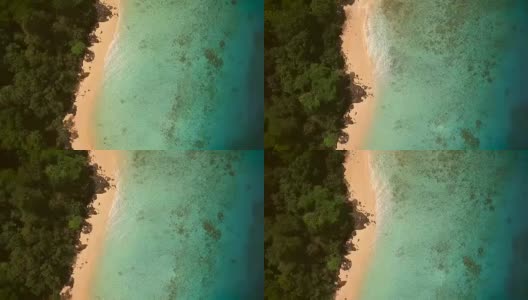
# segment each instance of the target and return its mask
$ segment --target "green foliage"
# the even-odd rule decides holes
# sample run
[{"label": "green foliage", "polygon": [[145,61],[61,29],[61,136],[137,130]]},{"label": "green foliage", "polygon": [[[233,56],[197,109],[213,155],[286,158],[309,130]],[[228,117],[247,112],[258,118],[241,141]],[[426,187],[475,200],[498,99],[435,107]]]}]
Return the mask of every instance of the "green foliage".
[{"label": "green foliage", "polygon": [[56,187],[61,185],[68,184],[71,182],[75,182],[80,176],[84,170],[86,166],[86,160],[82,157],[74,157],[64,156],[56,153],[52,156],[57,158],[55,162],[45,167],[45,172],[51,184]]},{"label": "green foliage", "polygon": [[[95,25],[96,19],[94,0],[16,0],[0,0],[0,147],[7,149],[24,149],[29,143],[33,147],[69,148],[70,144],[67,131],[62,122],[67,113],[71,111],[80,75],[82,56],[89,42],[88,37]],[[31,135],[31,143],[25,139]]]},{"label": "green foliage", "polygon": [[350,78],[344,72],[344,60],[341,53],[341,28],[345,18],[341,5],[346,1],[336,0],[266,0],[265,14],[265,149],[283,150],[288,149],[333,149],[337,144],[338,137],[345,126],[344,116],[351,104]]},{"label": "green foliage", "polygon": [[62,11],[64,10],[68,10],[72,9],[76,6],[86,1],[82,0],[53,0],[52,3],[54,8],[55,8]]},{"label": "green foliage", "polygon": [[70,277],[81,225],[88,214],[87,208],[95,192],[92,169],[89,165],[88,152],[55,150],[59,148],[70,148],[69,133],[64,127],[62,121],[72,106],[79,78],[82,55],[88,42],[88,36],[96,22],[94,0],[0,0],[0,239],[0,299],[57,299],[60,291]]},{"label": "green foliage", "polygon": [[353,224],[351,217],[352,207],[347,200],[347,188],[345,183],[343,162],[345,153],[340,151],[267,151],[265,165],[265,299],[273,300],[277,299],[312,299],[316,300],[333,299],[338,280],[338,273],[346,253],[345,243],[352,234]]},{"label": "green foliage", "polygon": [[[87,151],[78,151],[36,150],[32,151],[16,150],[0,150],[0,221],[2,225],[0,232],[0,299],[47,299],[53,295],[57,295],[69,279],[76,253],[75,248],[83,221],[88,215],[88,206],[95,192],[92,169],[89,164]],[[49,176],[51,166],[59,168],[58,176]]]},{"label": "green foliage", "polygon": [[86,49],[86,45],[82,42],[80,41],[76,41],[71,48],[71,50],[72,54],[76,56],[80,56],[84,54]]},{"label": "green foliage", "polygon": [[324,139],[323,141],[323,145],[326,147],[330,148],[334,146],[335,146],[336,142],[334,142],[338,139],[338,135],[335,133],[329,133]]},{"label": "green foliage", "polygon": [[335,256],[331,256],[327,262],[326,266],[330,271],[339,272],[342,262],[342,258],[334,255]]},{"label": "green foliage", "polygon": [[81,216],[72,216],[68,222],[68,228],[73,231],[76,231],[81,229],[82,224],[84,220]]},{"label": "green foliage", "polygon": [[346,200],[347,193],[343,167],[344,153],[336,151],[306,151],[320,149],[334,149],[344,126],[344,116],[351,104],[350,78],[345,75],[340,36],[345,17],[342,7],[345,1],[335,0],[265,0],[265,143],[266,151],[265,190],[265,298],[270,300],[281,299],[332,299],[337,286],[339,270],[346,252],[345,244],[354,229],[351,217],[352,207]]}]

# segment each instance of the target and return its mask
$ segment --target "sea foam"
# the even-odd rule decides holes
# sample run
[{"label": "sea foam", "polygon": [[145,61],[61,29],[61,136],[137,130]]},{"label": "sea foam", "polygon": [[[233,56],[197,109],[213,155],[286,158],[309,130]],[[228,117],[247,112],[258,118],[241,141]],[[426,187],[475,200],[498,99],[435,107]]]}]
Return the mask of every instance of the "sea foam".
[{"label": "sea foam", "polygon": [[379,13],[379,8],[375,5],[377,2],[373,4],[369,9],[365,26],[367,44],[367,48],[370,56],[374,63],[375,69],[376,80],[382,80],[390,74],[391,66],[390,46],[388,36],[387,24],[382,15]]}]

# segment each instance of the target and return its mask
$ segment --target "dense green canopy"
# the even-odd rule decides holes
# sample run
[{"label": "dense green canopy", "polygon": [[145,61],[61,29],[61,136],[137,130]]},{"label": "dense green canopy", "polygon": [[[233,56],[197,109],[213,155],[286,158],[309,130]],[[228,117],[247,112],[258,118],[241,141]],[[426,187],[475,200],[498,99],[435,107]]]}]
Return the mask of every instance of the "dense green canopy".
[{"label": "dense green canopy", "polygon": [[343,263],[346,252],[346,242],[350,237],[353,229],[352,206],[347,200],[347,189],[344,179],[344,169],[343,164],[345,152],[339,151],[306,151],[295,153],[288,151],[267,151],[265,163],[265,298],[271,300],[280,299],[303,300],[312,299],[317,300],[332,299],[337,287],[339,270]]},{"label": "dense green canopy", "polygon": [[68,281],[76,252],[76,246],[81,226],[88,214],[88,205],[91,201],[95,191],[93,177],[94,170],[88,165],[87,151],[44,150],[28,151],[7,151],[1,150],[0,158],[0,299],[47,299],[58,295],[60,290]]},{"label": "dense green canopy", "polygon": [[96,19],[94,0],[0,0],[0,262],[0,300],[21,299],[58,299],[59,292],[69,279],[76,252],[79,232],[88,214],[88,206],[95,192],[93,176],[95,170],[90,166],[87,151],[57,150],[70,147],[70,136],[62,121],[71,109],[79,79],[80,66]]},{"label": "dense green canopy", "polygon": [[95,25],[96,19],[94,0],[0,0],[0,146],[5,149],[46,148],[44,147],[65,148],[69,147],[69,134],[62,121],[72,107],[80,76],[82,58],[89,43],[89,34]]},{"label": "dense green canopy", "polygon": [[296,149],[334,149],[345,125],[344,116],[351,104],[350,78],[344,71],[344,61],[341,51],[341,33],[345,18],[342,6],[346,1],[338,0],[266,0],[265,7],[265,148],[279,150]]},{"label": "dense green canopy", "polygon": [[341,33],[345,18],[342,5],[350,1],[334,0],[266,0],[265,7],[265,145],[266,151],[265,189],[265,299],[332,299],[338,284],[338,272],[344,261],[346,242],[353,231],[352,208],[348,201],[343,168],[344,153],[337,151],[308,151],[319,149],[334,149],[345,125],[344,116],[349,108],[353,97],[350,78],[344,71],[344,61],[341,51]]}]

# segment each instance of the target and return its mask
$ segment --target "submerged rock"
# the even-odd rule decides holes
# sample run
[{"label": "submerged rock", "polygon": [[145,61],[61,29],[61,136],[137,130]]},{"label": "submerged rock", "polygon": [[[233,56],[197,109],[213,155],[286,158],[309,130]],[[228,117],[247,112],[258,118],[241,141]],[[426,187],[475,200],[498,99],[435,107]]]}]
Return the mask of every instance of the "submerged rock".
[{"label": "submerged rock", "polygon": [[211,221],[203,221],[202,224],[203,229],[204,229],[209,236],[215,240],[219,240],[221,237],[221,231],[216,228]]},{"label": "submerged rock", "polygon": [[461,130],[460,134],[464,141],[466,145],[470,147],[471,148],[478,148],[480,145],[480,140],[472,134],[469,130],[464,128],[464,129]]},{"label": "submerged rock", "polygon": [[463,258],[463,262],[466,268],[469,273],[476,277],[480,275],[481,271],[481,266],[476,263],[473,259],[468,256],[464,256]]}]

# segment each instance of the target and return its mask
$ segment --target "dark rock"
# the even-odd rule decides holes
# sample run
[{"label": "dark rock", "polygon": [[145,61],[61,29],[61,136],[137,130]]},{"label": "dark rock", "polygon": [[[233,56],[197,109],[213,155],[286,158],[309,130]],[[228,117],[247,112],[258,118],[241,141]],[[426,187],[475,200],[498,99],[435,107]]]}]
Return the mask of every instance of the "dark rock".
[{"label": "dark rock", "polygon": [[338,142],[341,144],[346,144],[349,140],[349,135],[347,133],[343,132],[341,132],[341,134],[338,139]]},{"label": "dark rock", "polygon": [[105,192],[106,192],[106,190],[110,188],[110,184],[109,182],[110,178],[102,176],[100,172],[100,167],[96,164],[93,165],[94,173],[93,180],[95,184],[95,193],[97,194],[101,194]]},{"label": "dark rock", "polygon": [[342,263],[341,268],[344,270],[348,270],[352,267],[352,263],[349,259],[345,258]]},{"label": "dark rock", "polygon": [[92,224],[85,222],[85,223],[82,228],[81,230],[83,234],[86,234],[91,232],[92,230]]},{"label": "dark rock", "polygon": [[345,285],[346,285],[347,281],[343,281],[341,280],[337,282],[337,289],[338,289],[342,287]]},{"label": "dark rock", "polygon": [[362,212],[356,210],[353,214],[354,226],[355,229],[358,230],[364,229],[370,222],[368,217]]},{"label": "dark rock", "polygon": [[352,84],[351,88],[352,92],[352,102],[355,103],[359,103],[363,101],[364,97],[368,96],[367,95],[366,91],[362,87],[358,85]]},{"label": "dark rock", "polygon": [[76,245],[75,249],[77,252],[81,252],[83,250],[87,247],[87,244],[84,244],[80,243]]},{"label": "dark rock", "polygon": [[105,22],[109,20],[112,16],[113,15],[110,6],[106,6],[106,5],[99,1],[97,1],[95,5],[97,14],[97,21],[100,22]]}]

